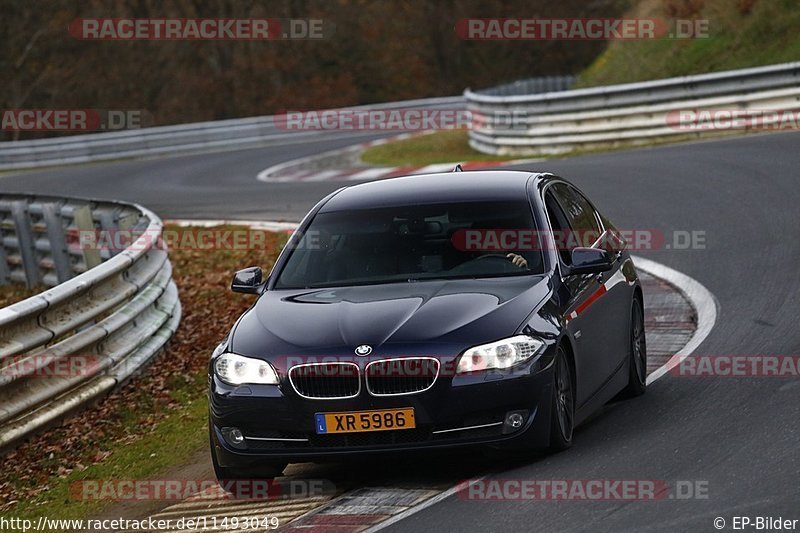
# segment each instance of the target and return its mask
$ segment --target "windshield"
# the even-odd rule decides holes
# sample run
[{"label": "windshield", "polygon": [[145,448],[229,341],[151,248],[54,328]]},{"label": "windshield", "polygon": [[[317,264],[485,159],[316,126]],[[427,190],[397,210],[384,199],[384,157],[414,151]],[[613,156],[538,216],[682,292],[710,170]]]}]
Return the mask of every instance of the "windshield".
[{"label": "windshield", "polygon": [[297,237],[290,255],[276,282],[275,288],[309,288],[401,282],[424,280],[530,275],[543,273],[541,247],[528,245],[522,249],[516,248],[516,243],[525,239],[504,239],[501,247],[493,237],[505,230],[505,234],[536,234],[530,207],[526,201],[494,201],[419,205],[407,205],[338,212],[325,212],[317,214],[304,234]]}]

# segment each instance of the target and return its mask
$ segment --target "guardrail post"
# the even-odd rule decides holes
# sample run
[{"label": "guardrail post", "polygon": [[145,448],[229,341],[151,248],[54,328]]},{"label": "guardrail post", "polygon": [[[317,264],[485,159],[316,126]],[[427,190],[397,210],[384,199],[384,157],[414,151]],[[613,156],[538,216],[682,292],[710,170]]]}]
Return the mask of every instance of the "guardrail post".
[{"label": "guardrail post", "polygon": [[50,243],[50,251],[56,272],[57,278],[59,283],[66,281],[72,277],[72,271],[70,258],[65,237],[65,230],[60,212],[60,205],[52,203],[46,203],[42,205],[42,213],[46,228],[48,239]]},{"label": "guardrail post", "polygon": [[36,258],[35,244],[33,240],[33,235],[26,201],[15,201],[11,203],[11,211],[15,226],[20,255],[24,267],[26,283],[29,289],[35,287],[39,282],[41,277],[38,262]]},{"label": "guardrail post", "polygon": [[[73,224],[78,232],[78,242],[81,243],[81,232],[94,232],[95,228],[91,210],[88,205],[73,208]],[[99,265],[102,261],[100,253],[98,249],[83,248],[82,251],[87,270]]]},{"label": "guardrail post", "polygon": [[[8,264],[7,253],[4,244],[0,241],[0,285],[8,284],[11,282],[10,275],[10,270]],[[4,238],[1,231],[0,233],[0,240]]]},{"label": "guardrail post", "polygon": [[14,226],[12,221],[8,219],[6,215],[10,215],[10,207],[5,201],[1,207],[0,205],[0,285],[8,284],[12,282],[11,277],[11,270],[8,261],[8,252],[6,246],[6,238],[7,234]]}]

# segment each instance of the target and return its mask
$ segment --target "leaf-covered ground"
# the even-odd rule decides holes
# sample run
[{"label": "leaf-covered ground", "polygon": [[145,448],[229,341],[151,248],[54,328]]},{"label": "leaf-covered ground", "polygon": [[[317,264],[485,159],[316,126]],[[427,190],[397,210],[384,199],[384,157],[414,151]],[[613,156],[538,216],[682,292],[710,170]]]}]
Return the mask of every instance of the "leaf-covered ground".
[{"label": "leaf-covered ground", "polygon": [[26,298],[34,295],[44,290],[44,287],[40,287],[32,289],[28,289],[25,285],[16,284],[0,285],[0,308],[2,308],[20,301]]},{"label": "leaf-covered ground", "polygon": [[[225,335],[235,320],[254,300],[250,297],[229,292],[231,275],[237,269],[257,265],[269,271],[286,236],[261,231],[263,238],[252,239],[259,244],[251,249],[223,250],[171,249],[170,257],[183,308],[182,321],[166,352],[161,354],[144,373],[96,405],[66,420],[58,427],[38,435],[4,455],[0,474],[0,513],[18,517],[82,518],[100,510],[104,502],[80,500],[70,493],[70,485],[85,479],[142,479],[181,462],[206,443],[206,427],[205,372],[210,352]],[[229,226],[224,228],[250,232],[246,228]],[[175,226],[167,230],[188,231]]]}]

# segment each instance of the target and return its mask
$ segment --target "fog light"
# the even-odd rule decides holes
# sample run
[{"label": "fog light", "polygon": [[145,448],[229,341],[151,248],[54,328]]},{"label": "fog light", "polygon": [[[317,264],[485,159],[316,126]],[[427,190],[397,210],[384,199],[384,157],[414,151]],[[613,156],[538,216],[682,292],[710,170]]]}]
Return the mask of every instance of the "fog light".
[{"label": "fog light", "polygon": [[505,434],[511,433],[519,430],[523,427],[528,417],[528,410],[523,410],[521,411],[513,411],[506,413],[502,432]]},{"label": "fog light", "polygon": [[245,439],[240,429],[234,427],[232,428],[222,428],[221,432],[226,441],[232,446],[239,449],[245,449],[246,447]]},{"label": "fog light", "polygon": [[522,415],[518,413],[514,413],[508,416],[507,421],[510,427],[514,429],[517,429],[521,427],[524,421],[524,419]]}]

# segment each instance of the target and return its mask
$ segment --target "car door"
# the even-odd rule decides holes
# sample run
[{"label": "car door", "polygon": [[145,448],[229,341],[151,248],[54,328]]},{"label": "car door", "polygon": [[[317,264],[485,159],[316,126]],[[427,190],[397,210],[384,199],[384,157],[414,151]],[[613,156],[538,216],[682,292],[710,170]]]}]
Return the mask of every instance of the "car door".
[{"label": "car door", "polygon": [[[627,318],[621,315],[613,285],[621,277],[619,260],[615,262],[611,271],[598,275],[575,275],[565,277],[563,299],[567,328],[575,341],[576,371],[578,375],[577,408],[593,396],[608,380],[616,369],[619,358],[621,319],[627,325]],[[603,231],[599,216],[586,198],[575,189],[565,183],[556,182],[546,191],[545,203],[555,235],[559,259],[564,267],[570,266],[572,249],[578,246],[591,246],[597,243]]]}]

